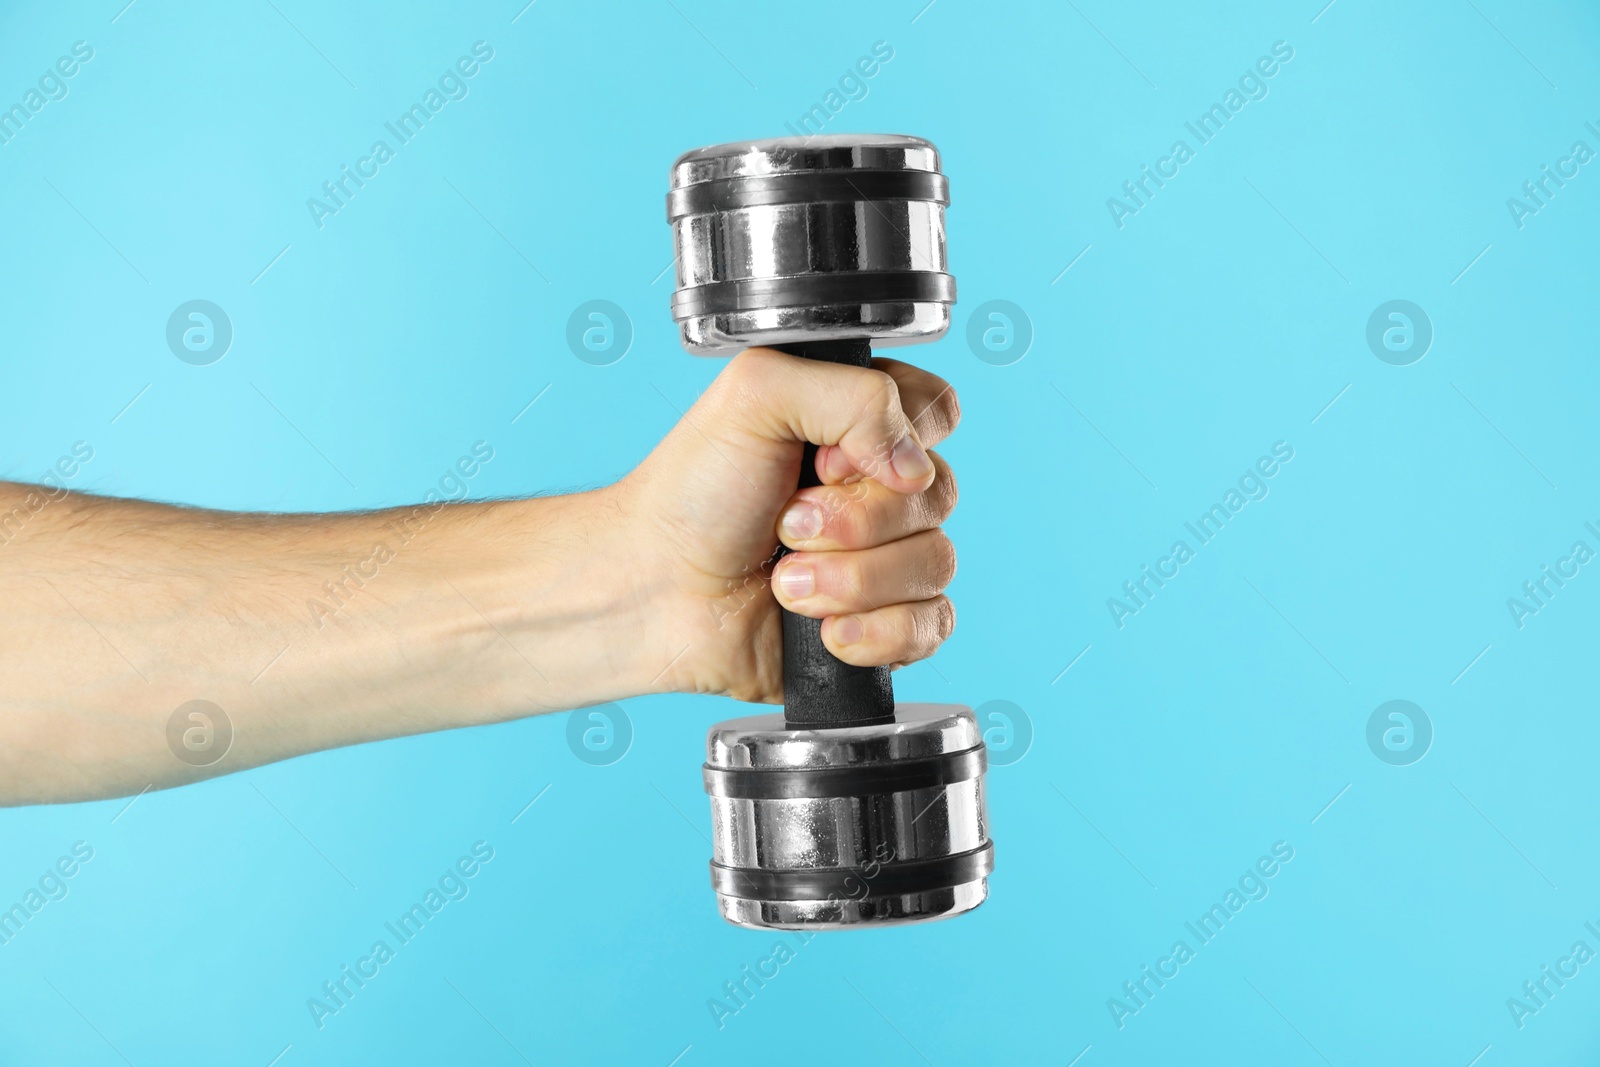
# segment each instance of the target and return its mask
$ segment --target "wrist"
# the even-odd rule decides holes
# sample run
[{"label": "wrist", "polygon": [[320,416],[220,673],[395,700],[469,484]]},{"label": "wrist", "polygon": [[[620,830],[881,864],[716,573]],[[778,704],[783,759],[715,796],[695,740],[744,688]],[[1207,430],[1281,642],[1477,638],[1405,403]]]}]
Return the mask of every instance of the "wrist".
[{"label": "wrist", "polygon": [[504,680],[500,713],[507,716],[582,706],[654,692],[672,653],[660,654],[665,640],[660,623],[667,585],[659,568],[649,565],[650,535],[640,528],[627,487],[619,484],[579,494],[496,502],[483,523],[470,523],[461,553],[479,561],[458,584],[461,598],[471,601],[463,621],[475,630]]}]

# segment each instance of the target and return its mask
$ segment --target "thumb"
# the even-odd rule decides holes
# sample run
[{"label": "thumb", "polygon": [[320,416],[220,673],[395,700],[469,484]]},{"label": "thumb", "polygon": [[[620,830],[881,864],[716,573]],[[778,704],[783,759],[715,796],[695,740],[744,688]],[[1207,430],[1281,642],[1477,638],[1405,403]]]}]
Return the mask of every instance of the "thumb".
[{"label": "thumb", "polygon": [[903,408],[897,380],[881,370],[809,360],[764,348],[751,348],[733,359],[718,380],[737,398],[728,412],[738,429],[777,444],[807,442],[820,446],[835,446],[855,470],[895,491],[908,494],[924,491],[934,479],[934,467]]}]

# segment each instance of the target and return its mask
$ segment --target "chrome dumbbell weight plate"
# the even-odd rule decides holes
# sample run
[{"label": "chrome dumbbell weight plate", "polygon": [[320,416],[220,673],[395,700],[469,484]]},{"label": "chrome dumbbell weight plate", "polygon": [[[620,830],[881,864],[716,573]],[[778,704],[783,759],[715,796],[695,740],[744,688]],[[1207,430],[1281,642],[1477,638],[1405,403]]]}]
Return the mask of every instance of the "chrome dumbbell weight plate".
[{"label": "chrome dumbbell weight plate", "polygon": [[687,349],[701,355],[730,354],[747,346],[864,338],[880,346],[912,343],[941,337],[948,329],[956,285],[948,270],[943,212],[950,198],[936,149],[923,139],[894,135],[850,135],[815,139],[787,138],[720,145],[687,153],[674,164],[667,209],[674,232],[678,285],[672,308]]},{"label": "chrome dumbbell weight plate", "polygon": [[942,918],[969,910],[984,901],[994,853],[986,827],[984,792],[985,751],[973,712],[958,705],[900,704],[893,723],[812,730],[791,729],[780,714],[756,716],[718,724],[708,736],[704,786],[711,797],[714,853],[711,878],[725,919],[746,926],[792,928],[902,923]]}]

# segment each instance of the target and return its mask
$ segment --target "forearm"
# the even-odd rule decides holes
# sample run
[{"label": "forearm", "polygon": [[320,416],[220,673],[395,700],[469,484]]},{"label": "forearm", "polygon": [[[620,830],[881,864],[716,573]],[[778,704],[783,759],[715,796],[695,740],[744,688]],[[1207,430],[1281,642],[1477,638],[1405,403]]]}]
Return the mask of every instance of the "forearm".
[{"label": "forearm", "polygon": [[[369,513],[307,516],[222,513],[74,494],[61,496],[31,514],[24,501],[33,488],[0,483],[0,519],[21,505],[26,521],[0,529],[0,721],[0,804],[68,800],[139,793],[329,747],[575,707],[646,692],[672,657],[652,622],[650,576],[627,564],[626,493],[615,488],[567,497],[401,508]],[[169,748],[167,722],[181,705],[200,698],[221,707],[234,734],[227,756],[207,768],[192,767]]]},{"label": "forearm", "polygon": [[[951,632],[955,615],[942,591],[954,575],[954,551],[938,528],[956,502],[948,467],[923,450],[952,431],[960,412],[947,382],[889,359],[871,369],[806,361],[764,349],[735,357],[663,442],[623,481],[595,492],[530,500],[428,505],[357,514],[275,515],[216,512],[0,484],[0,805],[94,799],[172,786],[322,749],[669,691],[703,693],[768,704],[783,700],[783,626],[779,606],[822,621],[821,638],[835,657],[857,666],[904,664],[929,656]],[[817,486],[794,493],[807,441],[816,443]],[[780,528],[790,554],[774,564]]]}]

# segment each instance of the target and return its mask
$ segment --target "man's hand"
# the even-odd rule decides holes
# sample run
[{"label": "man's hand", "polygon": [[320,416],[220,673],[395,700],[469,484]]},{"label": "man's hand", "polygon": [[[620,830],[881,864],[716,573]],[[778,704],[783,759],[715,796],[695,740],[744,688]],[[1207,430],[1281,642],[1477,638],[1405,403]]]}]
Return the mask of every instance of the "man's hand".
[{"label": "man's hand", "polygon": [[[927,450],[951,434],[960,416],[952,387],[932,374],[890,359],[875,359],[871,369],[806,360],[767,349],[752,349],[735,358],[655,452],[617,488],[651,543],[641,547],[648,568],[668,579],[660,647],[673,663],[656,687],[721,694],[748,701],[775,702],[782,700],[782,642],[778,603],[799,614],[823,619],[822,640],[838,658],[859,666],[908,663],[931,655],[952,632],[956,615],[943,591],[955,574],[955,549],[939,527],[956,504],[956,485],[947,463]],[[821,485],[796,492],[805,441],[819,445],[816,460]],[[772,565],[779,541],[794,551]]]},{"label": "man's hand", "polygon": [[[383,511],[324,515],[270,515],[215,512],[0,483],[0,805],[132,795],[336,746],[562,710],[661,691],[705,692],[770,703],[782,699],[781,603],[824,620],[823,639],[839,658],[857,665],[899,664],[928,656],[950,634],[955,616],[942,592],[955,571],[954,552],[938,526],[955,506],[955,484],[944,462],[924,450],[952,432],[959,414],[954,394],[939,378],[891,360],[875,360],[872,370],[810,361],[756,349],[733,360],[684,419],[639,468],[615,486],[572,496],[484,502],[431,502]],[[230,745],[203,767],[172,746],[172,726],[195,699],[216,706],[228,719]],[[806,441],[818,443],[819,487],[794,492]],[[780,538],[796,552],[769,568]]]}]

